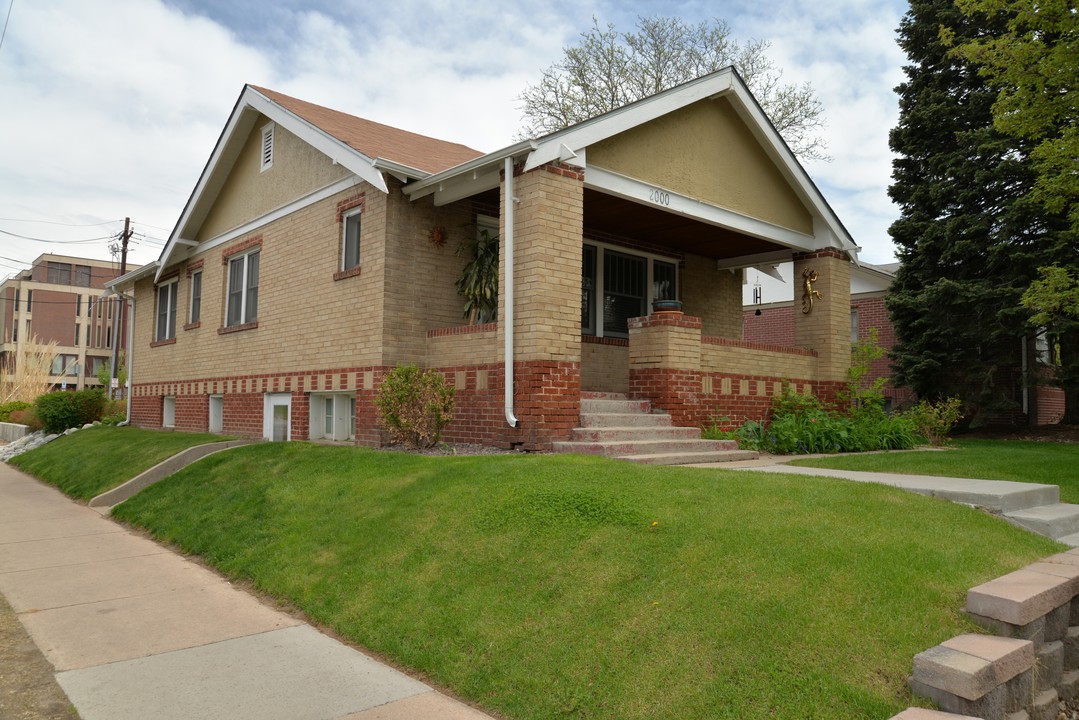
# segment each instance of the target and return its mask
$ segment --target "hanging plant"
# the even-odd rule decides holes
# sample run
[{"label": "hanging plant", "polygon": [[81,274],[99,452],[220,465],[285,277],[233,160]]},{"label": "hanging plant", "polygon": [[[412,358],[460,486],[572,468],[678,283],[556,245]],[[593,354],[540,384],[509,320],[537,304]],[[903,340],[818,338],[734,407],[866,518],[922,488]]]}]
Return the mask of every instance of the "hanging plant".
[{"label": "hanging plant", "polygon": [[469,243],[462,243],[456,251],[458,255],[465,253],[470,257],[455,284],[457,291],[465,300],[463,315],[473,324],[492,322],[497,317],[498,291],[499,237],[486,228],[481,228],[476,234],[475,240]]}]

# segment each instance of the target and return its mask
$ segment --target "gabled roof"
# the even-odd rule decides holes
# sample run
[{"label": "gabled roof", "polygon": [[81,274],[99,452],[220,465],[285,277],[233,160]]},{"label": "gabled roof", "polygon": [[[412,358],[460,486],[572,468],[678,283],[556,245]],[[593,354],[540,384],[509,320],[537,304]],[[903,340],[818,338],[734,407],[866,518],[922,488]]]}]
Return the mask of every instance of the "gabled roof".
[{"label": "gabled roof", "polygon": [[[802,237],[719,208],[710,207],[704,220],[759,237],[771,235],[770,239],[800,250],[812,250],[830,247],[842,250],[855,262],[858,248],[841,222],[733,67],[728,67],[545,136],[523,141],[406,185],[403,191],[414,199],[433,194],[438,205],[497,187],[504,158],[523,160],[525,172],[554,160],[585,167],[585,186],[618,183],[617,179],[594,168],[589,172],[586,154],[587,147],[702,100],[726,97],[769,157],[814,217],[818,227],[813,238]],[[700,205],[695,200],[687,199],[686,206]]]},{"label": "gabled roof", "polygon": [[340,165],[384,192],[388,189],[382,173],[388,173],[403,180],[423,178],[483,154],[462,144],[444,141],[399,129],[330,109],[256,86],[245,85],[205,167],[158,261],[157,277],[174,262],[182,258],[182,249],[196,245],[194,239],[235,163],[247,138],[259,116],[267,117]]}]

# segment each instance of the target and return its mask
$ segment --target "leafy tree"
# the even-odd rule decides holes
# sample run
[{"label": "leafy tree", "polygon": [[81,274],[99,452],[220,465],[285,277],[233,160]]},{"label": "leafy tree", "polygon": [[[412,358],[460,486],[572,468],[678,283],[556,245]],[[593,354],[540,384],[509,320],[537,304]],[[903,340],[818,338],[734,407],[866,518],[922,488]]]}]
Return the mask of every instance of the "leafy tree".
[{"label": "leafy tree", "polygon": [[[111,396],[112,363],[111,359],[99,366],[96,373],[96,377],[101,385]],[[118,366],[116,375],[118,387],[120,390],[117,395],[122,394],[122,389],[126,386],[127,374],[127,369],[124,360],[124,352],[120,351],[118,359]]]},{"label": "leafy tree", "polygon": [[1021,298],[1022,305],[1035,313],[1031,318],[1031,324],[1046,328],[1057,369],[1057,379],[1065,392],[1065,413],[1064,422],[1071,424],[1079,423],[1079,356],[1075,355],[1079,347],[1079,274],[1074,274],[1065,268],[1055,265],[1040,268],[1040,276],[1030,286]]},{"label": "leafy tree", "polygon": [[1061,222],[1027,197],[1035,179],[1029,161],[1029,142],[1002,134],[993,127],[992,108],[997,93],[971,62],[951,51],[951,42],[962,42],[999,30],[988,17],[963,15],[950,0],[913,0],[899,28],[899,41],[911,62],[904,68],[907,80],[898,87],[901,119],[890,135],[890,145],[896,154],[890,195],[900,208],[900,216],[889,229],[902,263],[887,301],[898,339],[891,353],[897,382],[913,388],[922,398],[962,397],[965,417],[976,424],[995,411],[1013,408],[1012,391],[1001,382],[1002,371],[1020,365],[1020,340],[1026,332],[1029,313],[1018,300],[1047,258],[1062,258],[1068,249]]},{"label": "leafy tree", "polygon": [[1051,0],[1033,3],[1028,0],[958,0],[957,4],[968,16],[987,15],[1005,23],[1001,31],[986,36],[971,38],[957,48],[959,54],[977,64],[981,72],[999,92],[993,110],[994,124],[1001,132],[1033,141],[1031,159],[1037,175],[1032,195],[1052,213],[1067,213],[1073,231],[1079,235],[1079,174],[1075,170],[1079,148],[1079,15],[1074,0]]},{"label": "leafy tree", "polygon": [[551,133],[733,64],[792,151],[803,159],[825,159],[825,142],[816,132],[823,127],[822,106],[809,84],[782,84],[781,73],[767,56],[768,43],[755,39],[743,44],[732,38],[729,26],[720,20],[690,24],[676,18],[639,16],[635,32],[618,32],[612,23],[602,28],[594,17],[592,30],[581,34],[579,45],[563,48],[563,59],[546,69],[537,85],[528,85],[520,97],[526,123],[520,137],[531,137]]}]

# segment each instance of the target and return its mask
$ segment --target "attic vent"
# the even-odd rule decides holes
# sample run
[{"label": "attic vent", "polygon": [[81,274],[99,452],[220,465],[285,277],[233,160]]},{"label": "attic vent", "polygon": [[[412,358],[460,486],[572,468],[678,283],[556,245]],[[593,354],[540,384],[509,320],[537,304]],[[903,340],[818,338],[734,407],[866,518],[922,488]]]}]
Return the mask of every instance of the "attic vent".
[{"label": "attic vent", "polygon": [[274,123],[269,123],[262,128],[262,139],[260,161],[260,172],[269,169],[273,163],[274,131],[275,126]]}]

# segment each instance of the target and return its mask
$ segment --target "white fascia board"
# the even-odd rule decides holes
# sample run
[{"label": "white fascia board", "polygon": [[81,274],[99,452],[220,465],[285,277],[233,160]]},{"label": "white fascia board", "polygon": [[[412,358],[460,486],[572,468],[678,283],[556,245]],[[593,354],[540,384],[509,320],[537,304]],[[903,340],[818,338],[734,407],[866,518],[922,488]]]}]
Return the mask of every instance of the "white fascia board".
[{"label": "white fascia board", "polygon": [[[727,269],[731,270],[761,266],[767,266],[771,267],[786,262],[790,262],[793,258],[793,250],[782,250],[717,260],[716,265],[717,269]],[[761,270],[770,275],[767,271]]]},{"label": "white fascia board", "polygon": [[500,173],[506,157],[515,157],[534,149],[535,145],[533,141],[525,140],[495,152],[476,158],[407,185],[403,188],[403,192],[413,200],[438,192],[459,181],[467,182],[479,176],[491,172],[494,167]]},{"label": "white fascia board", "polygon": [[308,144],[383,192],[388,193],[388,188],[382,175],[374,166],[374,159],[368,157],[262,95],[252,88],[248,87],[244,94],[243,101],[251,107],[282,126]]},{"label": "white fascia board", "polygon": [[158,261],[153,261],[137,269],[106,282],[104,287],[114,290],[129,286],[133,286],[135,282],[156,273],[158,266]]},{"label": "white fascia board", "polygon": [[528,157],[524,170],[529,171],[549,162],[556,161],[563,157],[567,150],[577,153],[581,149],[687,106],[698,101],[726,93],[736,86],[733,80],[734,74],[729,68],[622,107],[535,141],[538,146]]},{"label": "white fascia board", "polygon": [[482,173],[478,171],[468,179],[457,178],[452,182],[445,183],[443,187],[436,187],[434,193],[434,205],[439,206],[446,205],[482,192],[500,187],[501,181],[501,171],[497,169]]},{"label": "white fascia board", "polygon": [[801,251],[820,250],[814,237],[755,218],[737,213],[670,190],[591,165],[585,173],[584,187],[595,189],[663,211],[676,213],[714,225],[773,242]]},{"label": "white fascia board", "polygon": [[373,167],[377,170],[386,172],[403,183],[412,180],[423,179],[430,176],[431,173],[383,158],[377,157],[372,162]]}]

